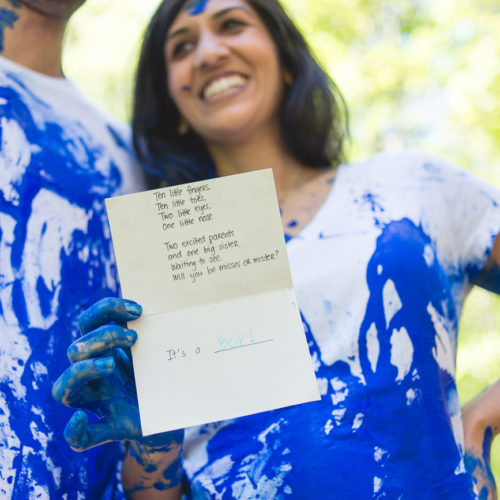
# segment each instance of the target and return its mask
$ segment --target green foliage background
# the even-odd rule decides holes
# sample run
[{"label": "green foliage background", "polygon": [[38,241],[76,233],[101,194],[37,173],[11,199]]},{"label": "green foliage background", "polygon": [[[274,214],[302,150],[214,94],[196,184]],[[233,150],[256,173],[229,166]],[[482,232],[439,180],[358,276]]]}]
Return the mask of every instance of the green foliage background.
[{"label": "green foliage background", "polygon": [[[416,148],[437,154],[500,186],[500,3],[494,0],[327,0],[284,0],[284,4],[303,31],[321,62],[338,84],[350,108],[352,139],[350,159],[356,160],[368,157],[379,151]],[[89,0],[74,16],[67,33],[64,66],[65,73],[95,101],[118,118],[127,121],[129,116],[134,71],[142,33],[159,0]],[[465,402],[500,376],[500,298],[477,288],[467,299],[460,326],[457,366],[457,376],[461,401]],[[492,460],[496,481],[500,483],[500,438],[494,443]]]}]

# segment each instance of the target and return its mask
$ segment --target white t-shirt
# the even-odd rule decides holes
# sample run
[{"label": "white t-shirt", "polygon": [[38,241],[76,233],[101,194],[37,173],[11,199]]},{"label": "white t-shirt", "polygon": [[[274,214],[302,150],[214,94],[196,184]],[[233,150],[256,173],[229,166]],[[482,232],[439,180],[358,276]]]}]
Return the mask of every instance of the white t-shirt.
[{"label": "white t-shirt", "polygon": [[463,462],[463,433],[455,380],[455,360],[458,319],[473,276],[483,267],[500,227],[500,192],[494,187],[437,159],[415,152],[381,154],[366,162],[340,166],[331,193],[310,224],[299,235],[290,239],[287,245],[294,285],[321,393],[321,401],[187,430],[185,443],[185,469],[195,498],[282,499],[452,499],[456,500],[477,498]]},{"label": "white t-shirt", "polygon": [[73,452],[63,439],[63,430],[73,411],[52,400],[51,385],[69,363],[65,354],[69,345],[79,334],[74,321],[79,313],[101,297],[118,293],[115,265],[104,204],[105,197],[143,189],[142,173],[130,149],[128,128],[100,112],[67,80],[38,74],[0,56],[0,423],[0,497],[26,500],[30,498],[115,498],[120,495],[116,465],[122,455],[119,445],[108,445],[80,454]]}]

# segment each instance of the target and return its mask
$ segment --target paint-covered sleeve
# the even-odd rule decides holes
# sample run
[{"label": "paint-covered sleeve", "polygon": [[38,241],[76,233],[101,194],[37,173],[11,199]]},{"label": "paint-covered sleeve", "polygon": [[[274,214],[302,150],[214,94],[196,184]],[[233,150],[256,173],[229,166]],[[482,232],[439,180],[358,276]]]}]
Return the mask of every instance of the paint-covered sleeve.
[{"label": "paint-covered sleeve", "polygon": [[496,186],[467,171],[442,163],[440,167],[443,179],[441,196],[445,199],[447,208],[442,229],[448,234],[458,266],[458,271],[463,274],[467,281],[471,282],[484,267],[492,250],[495,239],[500,232],[500,189]]}]

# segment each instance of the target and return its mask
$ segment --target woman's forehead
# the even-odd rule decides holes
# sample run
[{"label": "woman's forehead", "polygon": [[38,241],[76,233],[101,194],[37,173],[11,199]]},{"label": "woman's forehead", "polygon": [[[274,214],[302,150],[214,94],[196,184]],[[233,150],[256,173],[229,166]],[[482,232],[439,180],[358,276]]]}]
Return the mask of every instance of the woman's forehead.
[{"label": "woman's forehead", "polygon": [[191,15],[195,15],[204,12],[207,6],[209,0],[188,0],[184,6],[184,10],[186,11]]},{"label": "woman's forehead", "polygon": [[201,17],[211,18],[212,16],[216,17],[219,12],[228,11],[235,9],[242,9],[248,13],[255,14],[250,4],[243,0],[187,0],[171,24],[168,30],[168,34],[174,32],[180,27],[191,24],[191,21],[197,20]]}]

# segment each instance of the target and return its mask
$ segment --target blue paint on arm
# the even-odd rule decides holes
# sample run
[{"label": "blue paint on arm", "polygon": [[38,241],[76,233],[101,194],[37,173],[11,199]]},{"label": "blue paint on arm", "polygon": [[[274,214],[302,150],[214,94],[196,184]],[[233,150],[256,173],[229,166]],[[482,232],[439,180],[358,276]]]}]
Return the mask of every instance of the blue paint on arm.
[{"label": "blue paint on arm", "polygon": [[[184,436],[184,430],[180,430],[163,434],[171,436],[171,444],[157,448],[152,448],[140,444],[136,442],[132,442],[129,452],[131,459],[133,459],[142,467],[144,471],[138,479],[138,482],[128,487],[126,493],[130,495],[135,492],[148,490],[165,491],[179,485],[182,481],[184,477],[184,473],[182,465],[182,443]],[[179,452],[178,456],[171,462],[165,465],[162,461],[169,459],[164,455],[172,452]]]},{"label": "blue paint on arm", "polygon": [[496,488],[495,479],[491,467],[490,456],[492,443],[494,438],[492,428],[488,426],[485,430],[483,442],[483,448],[481,451],[481,455],[477,454],[474,449],[466,451],[464,458],[464,461],[466,469],[472,477],[477,487],[479,482],[481,488],[479,492],[479,500],[486,500],[496,494]]}]

